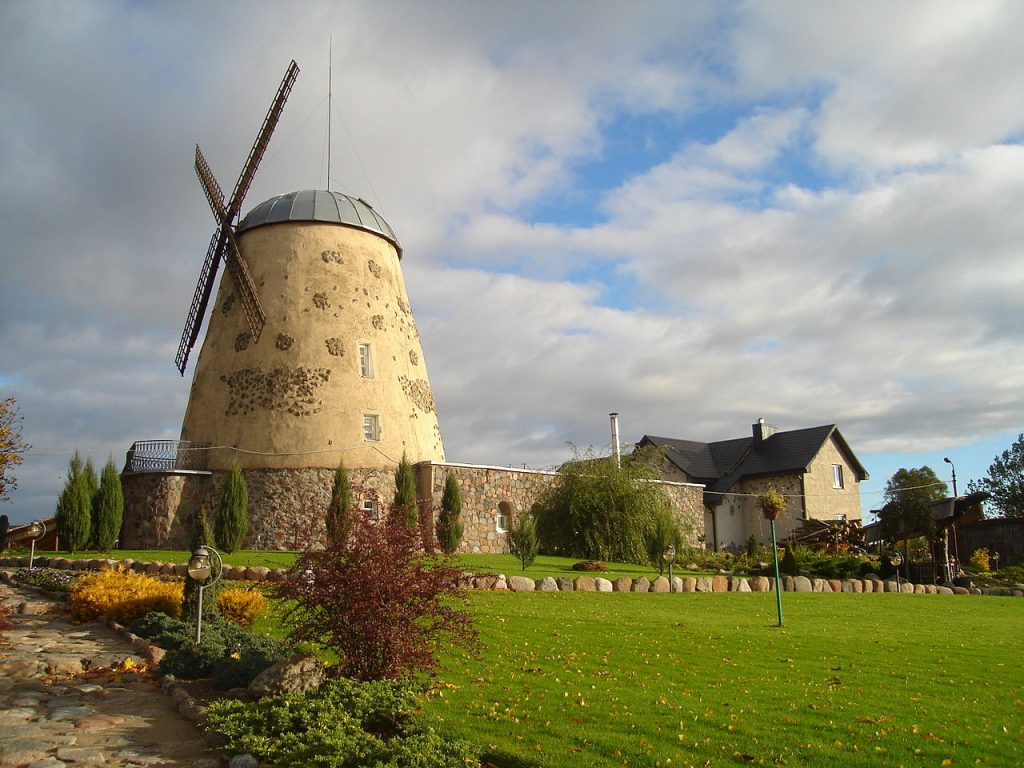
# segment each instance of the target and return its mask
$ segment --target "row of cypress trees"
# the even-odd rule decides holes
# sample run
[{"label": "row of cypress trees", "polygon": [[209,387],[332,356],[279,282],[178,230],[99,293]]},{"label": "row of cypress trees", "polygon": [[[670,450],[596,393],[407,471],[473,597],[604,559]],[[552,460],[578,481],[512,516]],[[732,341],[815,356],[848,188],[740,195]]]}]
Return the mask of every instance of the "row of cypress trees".
[{"label": "row of cypress trees", "polygon": [[124,504],[120,477],[112,458],[108,458],[99,478],[90,459],[83,463],[77,449],[69,462],[68,476],[57,503],[56,516],[57,534],[66,548],[72,552],[93,548],[103,552],[114,548],[120,535]]}]

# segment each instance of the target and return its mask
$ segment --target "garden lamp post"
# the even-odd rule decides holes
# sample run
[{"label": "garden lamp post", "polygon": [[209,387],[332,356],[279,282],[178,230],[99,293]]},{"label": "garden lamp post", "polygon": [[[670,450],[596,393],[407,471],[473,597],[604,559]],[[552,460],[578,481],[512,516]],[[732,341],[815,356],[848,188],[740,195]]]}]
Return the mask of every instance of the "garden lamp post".
[{"label": "garden lamp post", "polygon": [[998,573],[998,566],[1000,558],[1000,554],[996,551],[994,551],[991,557],[992,561],[994,565],[994,570]]},{"label": "garden lamp post", "polygon": [[28,526],[27,533],[30,539],[30,554],[29,571],[33,570],[35,544],[37,540],[41,539],[46,534],[46,525],[40,520],[35,520]]},{"label": "garden lamp post", "polygon": [[896,575],[897,591],[900,592],[900,576],[899,569],[904,561],[903,555],[896,549],[889,557],[890,562],[896,570]]},{"label": "garden lamp post", "polygon": [[773,489],[758,496],[758,503],[765,518],[769,521],[770,525],[775,578],[775,587],[778,623],[779,628],[783,626],[783,620],[781,598],[782,585],[780,573],[775,521],[785,507],[785,500],[783,496]]},{"label": "garden lamp post", "polygon": [[220,554],[211,546],[200,546],[195,551],[188,562],[187,571],[189,577],[198,583],[198,593],[196,615],[195,643],[199,645],[201,641],[203,602],[203,590],[214,583],[222,576],[223,564]]},{"label": "garden lamp post", "polygon": [[665,549],[662,556],[664,562],[668,563],[669,574],[670,592],[674,592],[673,570],[673,566],[676,556],[676,550],[674,546],[670,544]]}]

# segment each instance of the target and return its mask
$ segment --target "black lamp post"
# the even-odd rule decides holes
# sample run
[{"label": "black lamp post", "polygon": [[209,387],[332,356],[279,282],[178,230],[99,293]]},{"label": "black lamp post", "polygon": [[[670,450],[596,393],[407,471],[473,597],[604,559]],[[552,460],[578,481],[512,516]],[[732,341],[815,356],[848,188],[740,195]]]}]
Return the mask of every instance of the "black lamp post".
[{"label": "black lamp post", "polygon": [[901,591],[900,586],[900,578],[899,567],[903,564],[904,560],[903,555],[896,549],[889,557],[890,562],[896,570],[897,593]]},{"label": "black lamp post", "polygon": [[998,568],[1000,557],[999,551],[994,551],[991,557],[991,559],[994,565],[994,570],[998,573]]},{"label": "black lamp post", "polygon": [[221,577],[223,569],[223,563],[220,555],[213,547],[200,545],[192,555],[187,566],[188,576],[199,583],[197,601],[195,642],[198,646],[201,641],[203,602],[203,590],[214,583]]},{"label": "black lamp post", "polygon": [[943,462],[950,464],[952,471],[952,475],[953,493],[955,498],[958,497],[957,485],[957,481],[954,463],[948,457],[944,457]]},{"label": "black lamp post", "polygon": [[676,550],[674,546],[670,544],[665,549],[662,556],[664,562],[668,563],[669,574],[670,592],[674,592],[673,566],[676,556]]}]

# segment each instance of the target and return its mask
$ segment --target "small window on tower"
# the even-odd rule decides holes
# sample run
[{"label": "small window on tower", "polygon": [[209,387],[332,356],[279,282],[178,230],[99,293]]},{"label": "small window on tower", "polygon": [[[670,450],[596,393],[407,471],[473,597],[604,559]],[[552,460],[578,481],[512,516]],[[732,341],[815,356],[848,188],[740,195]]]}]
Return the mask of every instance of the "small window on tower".
[{"label": "small window on tower", "polygon": [[508,531],[511,523],[511,519],[514,511],[510,502],[506,501],[501,501],[498,506],[498,510],[496,518],[496,531],[499,533],[504,533]]},{"label": "small window on tower", "polygon": [[368,520],[377,521],[379,518],[378,507],[376,501],[369,499],[365,499],[362,503],[362,509]]},{"label": "small window on tower", "polygon": [[370,343],[359,343],[359,357],[360,373],[363,378],[373,378],[373,371],[371,347]]},{"label": "small window on tower", "polygon": [[832,464],[833,480],[833,487],[836,489],[844,489],[843,474],[843,466],[838,464]]},{"label": "small window on tower", "polygon": [[377,415],[373,414],[368,414],[363,417],[364,440],[374,442],[378,441],[380,432],[379,427],[379,420]]}]

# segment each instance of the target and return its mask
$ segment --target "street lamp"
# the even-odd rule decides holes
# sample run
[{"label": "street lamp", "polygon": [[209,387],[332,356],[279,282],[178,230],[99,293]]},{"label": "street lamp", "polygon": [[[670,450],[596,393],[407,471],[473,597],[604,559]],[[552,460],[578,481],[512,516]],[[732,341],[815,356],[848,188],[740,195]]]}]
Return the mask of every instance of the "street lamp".
[{"label": "street lamp", "polygon": [[998,566],[1000,558],[1000,554],[996,551],[994,551],[991,557],[992,561],[994,565],[994,570],[998,573]]},{"label": "street lamp", "polygon": [[29,570],[33,570],[34,554],[36,541],[42,538],[46,532],[46,525],[40,520],[34,520],[28,527],[27,534],[31,541],[30,548],[30,557]]},{"label": "street lamp", "polygon": [[663,561],[668,564],[669,574],[670,592],[674,592],[673,570],[673,566],[676,556],[676,550],[674,546],[670,544],[665,549],[662,556]]},{"label": "street lamp", "polygon": [[196,615],[196,622],[195,643],[200,645],[201,639],[203,604],[203,590],[214,583],[222,576],[223,564],[220,554],[211,546],[200,546],[195,551],[188,562],[187,569],[188,576],[198,583],[198,593]]},{"label": "street lamp", "polygon": [[899,568],[903,563],[904,559],[902,554],[896,549],[889,557],[889,561],[896,570],[897,591],[900,592],[900,579]]},{"label": "street lamp", "polygon": [[949,457],[944,457],[943,462],[950,464],[952,471],[952,480],[954,497],[957,498],[958,497],[956,473],[954,464]]}]

